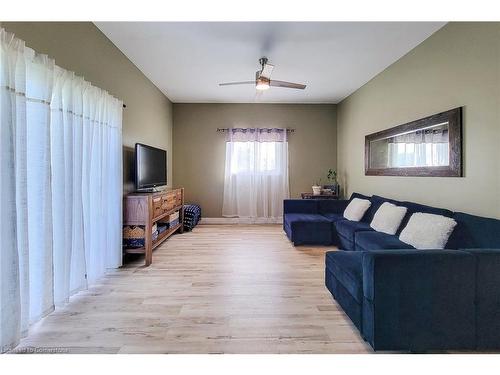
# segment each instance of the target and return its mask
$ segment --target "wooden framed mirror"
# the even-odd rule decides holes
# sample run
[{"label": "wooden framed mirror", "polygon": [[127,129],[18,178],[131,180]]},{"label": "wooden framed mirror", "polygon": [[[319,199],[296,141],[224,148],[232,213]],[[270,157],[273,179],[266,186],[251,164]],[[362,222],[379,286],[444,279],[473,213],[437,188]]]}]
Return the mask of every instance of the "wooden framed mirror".
[{"label": "wooden framed mirror", "polygon": [[382,176],[425,176],[430,177],[435,176],[462,177],[462,107],[454,109],[371,134],[365,137],[365,175]]}]

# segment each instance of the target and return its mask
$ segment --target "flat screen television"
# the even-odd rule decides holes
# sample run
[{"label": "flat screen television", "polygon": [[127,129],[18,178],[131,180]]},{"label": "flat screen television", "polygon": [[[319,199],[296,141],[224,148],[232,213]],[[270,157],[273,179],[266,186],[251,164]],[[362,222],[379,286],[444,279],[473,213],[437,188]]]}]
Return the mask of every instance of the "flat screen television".
[{"label": "flat screen television", "polygon": [[165,150],[160,149],[150,146],[138,143],[135,144],[135,182],[137,190],[153,189],[158,186],[167,185],[167,154]]}]

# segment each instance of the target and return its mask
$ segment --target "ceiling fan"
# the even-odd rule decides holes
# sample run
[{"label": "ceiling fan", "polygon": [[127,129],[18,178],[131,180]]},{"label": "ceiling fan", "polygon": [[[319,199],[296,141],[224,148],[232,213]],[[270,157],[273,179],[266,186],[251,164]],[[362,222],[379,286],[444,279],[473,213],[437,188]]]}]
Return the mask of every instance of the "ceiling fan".
[{"label": "ceiling fan", "polygon": [[250,84],[254,84],[257,90],[266,90],[270,88],[270,86],[297,89],[305,89],[306,85],[289,82],[274,80],[269,79],[274,68],[274,65],[268,63],[268,59],[265,57],[259,58],[259,63],[262,69],[256,72],[256,77],[254,81],[246,81],[236,82],[220,83],[219,86],[243,85]]}]

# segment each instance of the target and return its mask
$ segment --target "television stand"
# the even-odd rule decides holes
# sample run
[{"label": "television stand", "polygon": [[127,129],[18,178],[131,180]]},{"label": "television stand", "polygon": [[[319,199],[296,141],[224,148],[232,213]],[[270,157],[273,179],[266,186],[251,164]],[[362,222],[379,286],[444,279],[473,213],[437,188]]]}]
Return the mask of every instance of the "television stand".
[{"label": "television stand", "polygon": [[[184,188],[171,189],[155,192],[137,192],[128,194],[124,197],[123,212],[123,226],[140,226],[144,228],[144,246],[139,248],[123,248],[124,254],[145,254],[145,266],[149,266],[152,262],[152,251],[172,235],[178,232],[183,233],[184,205]],[[152,230],[154,223],[161,223],[168,219],[168,215],[179,212],[179,223],[176,225],[159,234],[157,238],[153,241],[152,234]]]}]

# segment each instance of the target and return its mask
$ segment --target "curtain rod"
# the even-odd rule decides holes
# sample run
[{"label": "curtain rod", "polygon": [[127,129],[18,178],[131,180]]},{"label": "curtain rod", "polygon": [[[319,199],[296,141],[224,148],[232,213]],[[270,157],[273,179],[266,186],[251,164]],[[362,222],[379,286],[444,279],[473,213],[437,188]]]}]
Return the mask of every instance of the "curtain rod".
[{"label": "curtain rod", "polygon": [[[229,128],[217,128],[217,132],[227,132],[231,129]],[[293,128],[287,128],[286,131],[287,133],[291,133],[295,132],[295,129]],[[258,128],[249,128],[252,129],[260,129]],[[274,129],[272,128],[264,128],[267,129]]]}]

